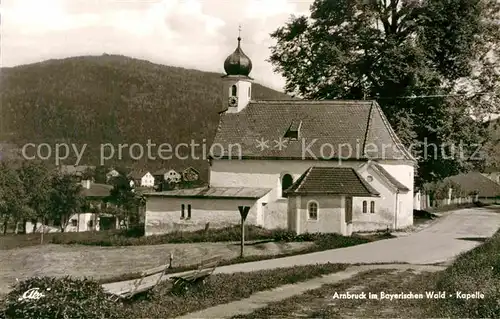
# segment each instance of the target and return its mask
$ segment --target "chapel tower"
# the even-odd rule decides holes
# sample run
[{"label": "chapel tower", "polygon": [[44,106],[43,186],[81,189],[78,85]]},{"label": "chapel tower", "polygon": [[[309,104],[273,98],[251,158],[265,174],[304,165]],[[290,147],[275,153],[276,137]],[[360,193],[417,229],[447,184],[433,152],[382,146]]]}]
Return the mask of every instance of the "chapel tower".
[{"label": "chapel tower", "polygon": [[247,106],[251,99],[253,79],[249,75],[252,69],[252,63],[249,57],[245,54],[241,48],[241,36],[239,35],[237,39],[238,43],[236,50],[230,55],[226,59],[224,63],[224,68],[226,73],[223,77],[223,102],[222,109],[225,110],[229,113],[237,113],[244,109]]}]

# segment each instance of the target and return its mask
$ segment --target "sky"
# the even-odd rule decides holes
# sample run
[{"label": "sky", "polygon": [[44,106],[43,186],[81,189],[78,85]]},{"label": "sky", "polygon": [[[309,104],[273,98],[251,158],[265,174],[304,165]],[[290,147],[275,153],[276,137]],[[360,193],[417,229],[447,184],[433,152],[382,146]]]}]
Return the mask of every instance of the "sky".
[{"label": "sky", "polygon": [[118,54],[148,60],[155,63],[223,73],[223,63],[226,57],[233,52],[237,44],[238,26],[241,25],[242,49],[252,59],[253,67],[251,75],[257,82],[281,91],[284,85],[284,79],[279,75],[274,73],[272,65],[266,61],[270,55],[269,47],[274,44],[269,34],[281,26],[293,15],[308,14],[312,0],[1,0],[0,8],[1,20],[1,66],[7,67],[38,62],[46,60],[85,55]]}]

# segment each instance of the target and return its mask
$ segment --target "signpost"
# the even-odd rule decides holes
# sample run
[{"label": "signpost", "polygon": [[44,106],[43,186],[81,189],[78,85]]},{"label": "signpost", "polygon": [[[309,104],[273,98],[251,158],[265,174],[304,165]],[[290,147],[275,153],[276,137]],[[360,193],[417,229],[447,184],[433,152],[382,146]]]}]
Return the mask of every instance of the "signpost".
[{"label": "signpost", "polygon": [[248,214],[250,207],[248,206],[238,206],[239,211],[241,216],[241,242],[240,257],[244,257],[244,248],[245,234],[245,230],[244,223]]}]

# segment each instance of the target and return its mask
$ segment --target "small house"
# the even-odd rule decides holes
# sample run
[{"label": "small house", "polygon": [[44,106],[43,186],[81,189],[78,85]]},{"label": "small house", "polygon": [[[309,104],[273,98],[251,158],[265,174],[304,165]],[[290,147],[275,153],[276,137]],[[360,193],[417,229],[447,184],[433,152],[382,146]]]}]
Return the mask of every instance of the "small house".
[{"label": "small house", "polygon": [[133,185],[139,187],[153,187],[155,184],[155,179],[153,175],[148,171],[140,170],[136,170],[128,174],[128,177],[133,181]]},{"label": "small house", "polygon": [[198,181],[199,179],[199,175],[200,175],[198,171],[192,167],[187,167],[182,173],[182,178],[184,181],[191,182]]},{"label": "small house", "polygon": [[182,175],[176,171],[172,169],[171,168],[164,176],[164,180],[170,183],[177,183],[181,182],[182,178]]},{"label": "small house", "polygon": [[[93,212],[83,212],[85,213],[75,214],[70,218],[65,230],[66,232],[83,231],[89,231],[113,228],[115,228],[116,221],[113,217],[99,214],[99,216]],[[90,202],[90,208],[96,208],[100,209],[106,207],[106,202],[113,187],[111,185],[105,184],[94,183],[89,180],[84,180],[82,183],[82,195],[86,197]],[[108,219],[111,218],[112,227],[102,227],[103,221],[106,225],[106,219]]]},{"label": "small house", "polygon": [[182,175],[175,170],[173,169],[167,169],[163,168],[153,173],[155,180],[156,184],[160,184],[163,182],[175,183],[179,183],[182,179]]},{"label": "small house", "polygon": [[302,174],[293,185],[284,192],[288,200],[288,229],[298,234],[307,233],[337,233],[349,237],[353,231],[353,197],[373,198],[379,197],[379,193],[352,168],[342,167],[311,167]]}]

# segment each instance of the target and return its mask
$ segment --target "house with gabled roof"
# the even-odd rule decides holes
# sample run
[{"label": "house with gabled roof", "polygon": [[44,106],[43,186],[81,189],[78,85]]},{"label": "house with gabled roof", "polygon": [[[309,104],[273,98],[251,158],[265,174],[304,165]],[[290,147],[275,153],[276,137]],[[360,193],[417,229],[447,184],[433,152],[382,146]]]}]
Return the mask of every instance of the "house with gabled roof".
[{"label": "house with gabled roof", "polygon": [[284,191],[288,198],[287,223],[288,229],[294,231],[299,234],[304,233],[333,232],[345,235],[351,235],[353,231],[353,198],[379,197],[380,193],[376,190],[358,174],[354,168],[346,167],[311,167],[304,172],[291,187]]},{"label": "house with gabled roof", "polygon": [[[114,229],[118,227],[117,217],[105,214],[97,213],[92,209],[97,208],[101,209],[105,208],[108,204],[107,202],[111,193],[113,186],[107,184],[95,183],[91,179],[86,179],[78,183],[81,184],[81,195],[86,198],[89,204],[89,210],[76,213],[71,215],[63,226],[65,232],[75,232],[96,231],[108,229]],[[47,232],[59,232],[61,229],[61,220],[49,220],[49,225],[45,225],[42,229],[42,223],[37,223],[36,230],[38,232],[42,231]],[[34,226],[29,222],[26,228],[27,232],[31,232]]]},{"label": "house with gabled roof", "polygon": [[[237,49],[225,60],[224,67],[226,73],[223,77],[222,106],[220,110],[220,120],[210,152],[209,186],[196,189],[159,192],[149,195],[146,206],[146,235],[165,233],[170,231],[203,228],[208,223],[213,227],[225,227],[240,221],[238,206],[250,206],[247,222],[269,228],[287,228],[297,232],[312,231],[350,233],[349,228],[358,231],[403,228],[413,224],[413,199],[415,159],[400,141],[376,101],[330,100],[252,100],[251,90],[253,79],[249,76],[252,66],[250,59],[242,52],[239,37]],[[345,220],[345,205],[352,205],[352,226],[340,227],[334,223],[321,228],[294,227],[290,217],[291,196],[298,198],[305,195],[286,192],[302,177],[307,180],[307,172],[317,172],[310,167],[337,172],[337,168],[356,171],[357,176],[362,176],[365,182],[359,181],[367,190],[362,197],[352,194],[323,194],[324,198],[316,206],[312,205],[310,213],[322,220]],[[351,172],[349,176],[341,174],[334,175],[340,185],[350,185],[352,176]],[[340,214],[344,206],[344,217]]]},{"label": "house with gabled roof", "polygon": [[200,173],[196,169],[192,167],[188,167],[182,171],[182,180],[187,182],[191,182],[198,181]]},{"label": "house with gabled roof", "polygon": [[153,175],[155,178],[156,183],[168,182],[171,183],[178,183],[182,181],[182,174],[173,169],[169,168],[169,169],[165,168],[161,168],[153,173]]},{"label": "house with gabled roof", "polygon": [[475,201],[480,201],[484,203],[494,203],[496,204],[500,202],[500,184],[494,181],[483,174],[479,172],[473,172],[464,173],[453,176],[447,177],[444,181],[450,181],[458,185],[464,193],[468,195],[473,197]]},{"label": "house with gabled roof", "polygon": [[153,175],[149,171],[145,170],[135,170],[131,172],[126,176],[132,181],[133,181],[133,185],[136,187],[154,187],[155,183],[155,179]]}]

